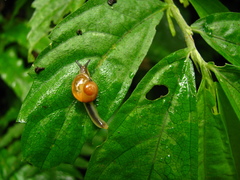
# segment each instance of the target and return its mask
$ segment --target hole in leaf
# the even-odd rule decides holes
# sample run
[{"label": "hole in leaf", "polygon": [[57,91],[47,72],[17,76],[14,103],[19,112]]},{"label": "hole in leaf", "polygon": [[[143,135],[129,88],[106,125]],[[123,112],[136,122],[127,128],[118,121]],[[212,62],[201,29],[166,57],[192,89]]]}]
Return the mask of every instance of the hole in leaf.
[{"label": "hole in leaf", "polygon": [[50,28],[54,28],[56,25],[53,20],[52,22],[51,20],[50,24]]},{"label": "hole in leaf", "polygon": [[31,53],[35,59],[37,58],[39,54],[35,51],[33,50]]},{"label": "hole in leaf", "polygon": [[82,35],[82,32],[79,28],[76,32],[77,35]]},{"label": "hole in leaf", "polygon": [[108,0],[108,4],[111,6],[116,3],[117,3],[117,0]]},{"label": "hole in leaf", "polygon": [[155,100],[159,98],[168,94],[168,88],[164,85],[156,85],[154,86],[153,86],[151,90],[146,94],[146,98],[149,100]]},{"label": "hole in leaf", "polygon": [[38,74],[46,68],[42,67],[36,67],[35,70],[36,73]]}]

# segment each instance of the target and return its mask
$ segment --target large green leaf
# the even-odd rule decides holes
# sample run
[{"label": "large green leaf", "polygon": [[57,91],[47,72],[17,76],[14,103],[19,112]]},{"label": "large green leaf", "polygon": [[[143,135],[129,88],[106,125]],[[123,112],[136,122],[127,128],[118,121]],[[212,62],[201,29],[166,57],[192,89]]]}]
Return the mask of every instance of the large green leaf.
[{"label": "large green leaf", "polygon": [[236,65],[240,65],[240,60],[239,62],[240,56],[240,27],[239,25],[240,13],[234,13],[230,12],[232,13],[219,13],[207,16],[207,17],[198,20],[194,23],[191,26],[194,32],[195,32],[199,33],[210,46],[227,59],[231,63]]},{"label": "large green leaf", "polygon": [[[99,148],[92,155],[85,179],[105,179],[196,179],[197,175],[197,136],[198,132],[197,128],[196,109],[196,89],[194,85],[194,75],[192,63],[187,57],[189,53],[185,48],[172,54],[162,60],[155,66],[151,69],[138,85],[130,97],[123,105],[117,113],[110,125],[108,140]],[[155,100],[148,100],[145,95],[156,85],[165,85],[168,89],[168,94]]]},{"label": "large green leaf", "polygon": [[214,64],[209,64],[213,70],[223,90],[228,98],[229,101],[240,121],[240,67],[238,66],[231,65],[227,64],[227,65],[221,67],[217,66],[212,65]]},{"label": "large green leaf", "polygon": [[[228,144],[228,142],[231,149],[232,150],[228,152],[234,159],[232,162],[232,168],[238,170],[240,169],[240,142],[240,138],[239,134],[240,126],[239,116],[238,118],[236,112],[233,108],[228,98],[222,88],[218,83],[217,86],[218,102],[220,115],[224,122],[228,136],[229,140],[225,143]],[[238,174],[238,178],[234,178],[239,180],[240,176],[239,171]]]},{"label": "large green leaf", "polygon": [[193,6],[197,12],[200,18],[202,18],[208,15],[215,13],[224,12],[228,12],[229,10],[218,0],[189,0],[190,2]]},{"label": "large green leaf", "polygon": [[[140,1],[135,0],[133,1],[123,0],[110,7],[105,0],[91,0],[60,23],[53,31],[51,35],[52,42],[50,46],[43,51],[30,71],[30,75],[34,78],[34,82],[30,91],[22,106],[18,119],[19,122],[27,122],[22,138],[23,150],[23,158],[38,167],[47,168],[57,165],[62,162],[71,163],[76,159],[84,143],[91,138],[97,128],[92,124],[84,108],[83,104],[74,99],[71,92],[71,82],[78,73],[79,69],[74,60],[80,60],[80,63],[84,63],[88,59],[92,59],[89,68],[90,74],[99,87],[99,95],[97,99],[98,110],[103,119],[107,121],[113,114],[120,105],[141,62],[146,54],[155,33],[155,27],[159,22],[162,16],[163,4],[158,0]],[[38,74],[33,71],[36,66],[46,68]]]},{"label": "large green leaf", "polygon": [[231,151],[231,146],[229,143],[229,139],[227,130],[223,119],[221,115],[213,109],[217,106],[215,97],[210,90],[206,84],[206,82],[203,78],[198,93],[198,99],[197,104],[198,110],[199,132],[199,136],[198,142],[199,140],[198,163],[198,179],[233,179],[231,180],[237,179],[237,172],[234,163],[234,158]]}]

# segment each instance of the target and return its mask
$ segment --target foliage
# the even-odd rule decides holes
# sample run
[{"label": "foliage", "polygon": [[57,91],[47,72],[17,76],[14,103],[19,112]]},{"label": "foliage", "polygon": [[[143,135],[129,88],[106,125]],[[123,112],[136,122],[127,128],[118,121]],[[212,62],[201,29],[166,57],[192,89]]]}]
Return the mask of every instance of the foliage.
[{"label": "foliage", "polygon": [[[230,12],[220,1],[180,0],[181,5],[171,0],[160,1],[156,0],[119,0],[112,5],[105,0],[73,1],[35,0],[32,5],[35,9],[33,14],[28,0],[17,0],[9,19],[7,9],[1,14],[0,21],[2,27],[0,37],[1,41],[0,56],[1,89],[2,93],[0,127],[1,138],[0,143],[0,179],[84,179],[140,179],[239,179],[240,159],[239,131],[240,127],[240,71],[239,62],[240,56],[239,13]],[[99,94],[95,102],[99,114],[110,125],[108,130],[99,129],[91,121],[82,103],[74,99],[71,92],[71,82],[80,70],[74,61],[86,62],[90,58],[89,70],[92,78],[99,86]],[[190,18],[194,12],[189,5],[190,3],[200,18],[191,22]],[[217,58],[222,57],[224,63],[219,64]],[[21,9],[25,9],[25,13],[20,16]],[[207,49],[209,53],[202,52],[201,49]],[[29,63],[34,61],[29,71]],[[199,40],[204,46],[198,46]],[[19,123],[13,123],[16,118]],[[35,70],[42,67],[40,71]]]}]

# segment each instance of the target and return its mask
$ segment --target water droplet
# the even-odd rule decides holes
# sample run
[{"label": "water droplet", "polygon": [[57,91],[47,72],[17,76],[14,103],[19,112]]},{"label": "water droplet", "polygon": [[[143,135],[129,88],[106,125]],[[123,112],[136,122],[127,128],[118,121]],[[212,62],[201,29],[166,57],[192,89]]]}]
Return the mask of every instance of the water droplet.
[{"label": "water droplet", "polygon": [[28,73],[26,72],[24,72],[23,75],[24,77],[28,77]]},{"label": "water droplet", "polygon": [[166,159],[165,157],[165,161],[168,165],[171,161],[171,159],[170,155],[167,155]]},{"label": "water droplet", "polygon": [[20,60],[17,61],[17,66],[21,66],[22,65],[22,61]]},{"label": "water droplet", "polygon": [[21,123],[26,123],[26,121],[22,119],[18,119],[18,122]]},{"label": "water droplet", "polygon": [[12,84],[11,84],[13,88],[16,86],[16,82],[12,82]]},{"label": "water droplet", "polygon": [[6,79],[7,75],[7,74],[4,73],[1,75],[2,79]]}]

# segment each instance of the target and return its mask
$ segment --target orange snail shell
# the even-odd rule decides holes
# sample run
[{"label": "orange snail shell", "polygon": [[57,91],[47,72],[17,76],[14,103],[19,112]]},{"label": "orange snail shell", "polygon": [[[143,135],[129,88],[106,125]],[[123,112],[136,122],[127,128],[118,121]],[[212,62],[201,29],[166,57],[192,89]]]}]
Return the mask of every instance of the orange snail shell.
[{"label": "orange snail shell", "polygon": [[88,75],[84,73],[80,73],[80,74],[76,76],[72,83],[72,91],[73,95],[78,101],[86,103],[94,101],[96,99],[98,92],[98,87],[96,83],[90,79]]}]

